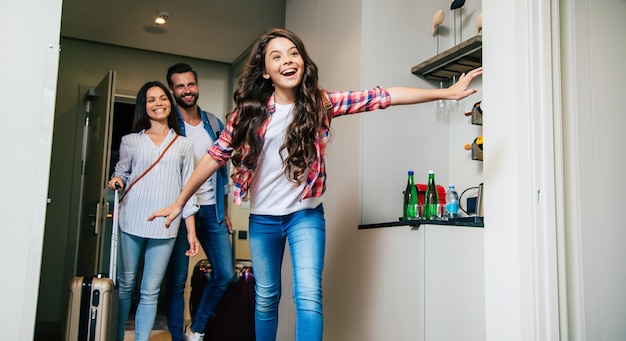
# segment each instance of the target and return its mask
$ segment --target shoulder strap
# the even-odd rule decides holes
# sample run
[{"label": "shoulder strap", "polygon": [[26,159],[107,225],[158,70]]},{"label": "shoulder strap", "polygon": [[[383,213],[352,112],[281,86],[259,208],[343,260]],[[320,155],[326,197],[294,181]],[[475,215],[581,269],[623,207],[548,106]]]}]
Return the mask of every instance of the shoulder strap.
[{"label": "shoulder strap", "polygon": [[221,131],[219,123],[217,118],[214,114],[210,113],[207,112],[206,114],[210,124],[211,128],[215,133],[215,137],[218,138],[220,134]]}]

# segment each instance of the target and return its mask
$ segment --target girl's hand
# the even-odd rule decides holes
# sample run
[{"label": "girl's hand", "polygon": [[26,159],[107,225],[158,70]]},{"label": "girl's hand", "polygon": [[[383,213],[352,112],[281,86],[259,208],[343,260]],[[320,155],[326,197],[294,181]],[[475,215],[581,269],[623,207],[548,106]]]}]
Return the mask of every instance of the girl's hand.
[{"label": "girl's hand", "polygon": [[182,211],[182,207],[175,205],[177,204],[172,204],[172,205],[158,210],[153,213],[148,217],[148,221],[152,221],[157,217],[166,217],[165,224],[166,228],[170,228],[169,227],[171,223]]},{"label": "girl's hand", "polygon": [[468,89],[468,88],[475,77],[482,75],[483,71],[483,67],[479,67],[470,71],[466,74],[462,74],[457,82],[448,88],[450,92],[449,99],[455,100],[459,100],[464,98],[478,91],[474,88]]}]

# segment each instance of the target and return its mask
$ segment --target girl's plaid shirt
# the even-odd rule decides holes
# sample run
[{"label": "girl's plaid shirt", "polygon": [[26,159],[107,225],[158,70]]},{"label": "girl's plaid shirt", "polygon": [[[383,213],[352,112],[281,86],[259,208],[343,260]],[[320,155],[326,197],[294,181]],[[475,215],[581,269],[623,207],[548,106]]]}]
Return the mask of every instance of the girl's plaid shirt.
[{"label": "girl's plaid shirt", "polygon": [[[327,91],[326,93],[332,105],[331,111],[333,117],[370,111],[390,107],[391,99],[387,90],[381,87],[377,87],[371,90],[359,91]],[[326,176],[324,155],[329,135],[328,129],[321,129],[318,133],[318,138],[315,143],[317,154],[317,160],[312,165],[308,174],[305,188],[300,199],[322,196],[326,187]],[[222,165],[227,163],[233,151],[231,144],[233,127],[233,122],[237,115],[236,111],[231,116],[223,132],[217,140],[208,151],[209,155]],[[242,168],[234,180],[233,189],[233,202],[239,206],[247,194],[252,175],[249,169]],[[268,100],[269,117],[263,124],[259,133],[261,140],[263,140],[265,132],[271,118],[271,114],[275,113],[274,94]]]}]

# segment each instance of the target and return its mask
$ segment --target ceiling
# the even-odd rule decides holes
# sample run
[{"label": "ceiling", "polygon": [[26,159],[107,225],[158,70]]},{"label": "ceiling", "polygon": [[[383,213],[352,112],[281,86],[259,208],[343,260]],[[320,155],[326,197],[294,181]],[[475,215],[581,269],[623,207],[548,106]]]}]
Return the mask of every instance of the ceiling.
[{"label": "ceiling", "polygon": [[[63,0],[63,9],[61,27],[61,36],[159,52],[229,63],[234,62],[254,41],[257,37],[271,27],[284,27],[285,17],[285,0]],[[154,21],[160,11],[166,11],[170,14],[166,24],[157,26]]]}]

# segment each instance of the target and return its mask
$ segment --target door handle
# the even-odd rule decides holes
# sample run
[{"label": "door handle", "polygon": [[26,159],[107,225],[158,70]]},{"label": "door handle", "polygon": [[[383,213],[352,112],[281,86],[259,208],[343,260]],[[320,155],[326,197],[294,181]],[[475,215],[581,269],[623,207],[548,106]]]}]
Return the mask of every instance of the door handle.
[{"label": "door handle", "polygon": [[99,232],[100,218],[101,203],[99,202],[98,201],[96,208],[95,219],[94,230],[94,234],[97,235],[98,235]]},{"label": "door handle", "polygon": [[111,216],[109,212],[109,207],[110,205],[108,201],[106,202],[105,203],[105,211],[104,209],[105,214],[104,216],[106,218],[102,220],[106,221],[110,216]]},{"label": "door handle", "polygon": [[100,202],[96,206],[95,223],[94,232],[97,236],[98,235],[102,221],[101,217],[103,217],[102,210],[103,206],[106,211],[107,214],[103,216],[108,216],[109,208],[109,203],[105,201],[104,205]]}]

